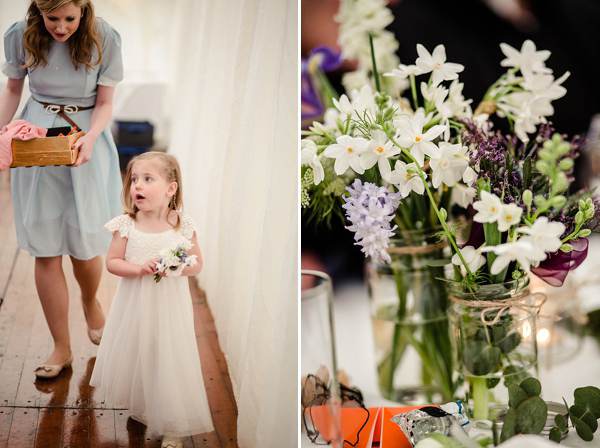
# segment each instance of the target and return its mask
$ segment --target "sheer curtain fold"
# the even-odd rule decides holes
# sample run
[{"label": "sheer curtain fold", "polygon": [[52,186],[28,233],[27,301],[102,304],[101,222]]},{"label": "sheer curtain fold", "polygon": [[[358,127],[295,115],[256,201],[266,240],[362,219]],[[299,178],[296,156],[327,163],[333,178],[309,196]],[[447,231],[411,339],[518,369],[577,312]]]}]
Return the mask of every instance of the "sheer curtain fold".
[{"label": "sheer curtain fold", "polygon": [[217,2],[177,1],[176,24],[180,44],[174,50],[174,83],[171,90],[172,122],[170,151],[177,156],[182,166],[183,190],[186,211],[194,217],[198,228],[198,239],[206,263],[200,279],[214,317],[220,344],[225,354],[238,407],[238,443],[240,447],[296,447],[298,430],[297,375],[297,255],[298,241],[297,162],[298,86],[297,2],[289,0],[242,0]]}]

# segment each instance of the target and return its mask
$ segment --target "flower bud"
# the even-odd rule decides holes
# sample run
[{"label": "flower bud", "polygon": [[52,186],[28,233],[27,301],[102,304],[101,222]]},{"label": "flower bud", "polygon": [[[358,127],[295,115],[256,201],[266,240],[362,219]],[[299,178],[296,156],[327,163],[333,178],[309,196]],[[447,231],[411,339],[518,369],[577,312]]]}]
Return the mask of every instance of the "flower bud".
[{"label": "flower bud", "polygon": [[535,165],[536,169],[541,173],[543,174],[547,174],[549,171],[550,166],[548,162],[544,160],[538,160]]},{"label": "flower bud", "polygon": [[530,207],[532,202],[532,194],[531,190],[528,189],[523,192],[522,197],[523,201],[527,207]]},{"label": "flower bud", "polygon": [[575,216],[575,221],[576,225],[582,224],[583,223],[584,217],[583,213],[580,211],[578,211]]},{"label": "flower bud", "polygon": [[571,145],[567,142],[560,143],[562,144],[557,145],[556,149],[559,155],[562,156],[567,154],[571,149]]},{"label": "flower bud", "polygon": [[573,246],[570,244],[563,244],[562,246],[561,244],[560,250],[567,253],[572,251],[573,250]]},{"label": "flower bud", "polygon": [[568,187],[569,183],[564,172],[560,171],[561,172],[558,172],[555,179],[554,178],[553,186],[555,190],[555,191],[560,192],[566,190]]},{"label": "flower bud", "polygon": [[549,148],[543,148],[545,149],[541,149],[538,153],[538,156],[542,159],[549,162],[553,162],[556,158],[552,152]]},{"label": "flower bud", "polygon": [[591,230],[589,229],[583,229],[579,231],[577,235],[577,238],[581,238],[589,236],[591,234]]},{"label": "flower bud", "polygon": [[546,204],[546,199],[541,195],[537,195],[534,199],[534,203],[537,208],[543,208]]},{"label": "flower bud", "polygon": [[552,207],[554,207],[558,209],[562,209],[566,203],[567,200],[565,196],[561,195],[560,195],[553,197],[550,201]]},{"label": "flower bud", "polygon": [[440,213],[441,219],[445,222],[447,218],[447,212],[444,208],[440,208]]},{"label": "flower bud", "polygon": [[559,164],[558,163],[558,168],[563,171],[567,171],[571,169],[574,165],[574,163],[572,159],[566,158],[562,160],[561,160]]}]

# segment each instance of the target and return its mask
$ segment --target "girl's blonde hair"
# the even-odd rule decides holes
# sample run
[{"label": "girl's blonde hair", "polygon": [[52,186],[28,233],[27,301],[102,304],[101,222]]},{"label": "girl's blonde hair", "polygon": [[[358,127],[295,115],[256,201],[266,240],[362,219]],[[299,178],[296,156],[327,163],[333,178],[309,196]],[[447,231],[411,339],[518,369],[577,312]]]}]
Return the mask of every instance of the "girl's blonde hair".
[{"label": "girl's blonde hair", "polygon": [[[81,63],[86,66],[88,74],[92,66],[98,65],[102,58],[102,46],[101,37],[97,28],[97,22],[91,0],[32,0],[26,16],[26,28],[23,39],[25,50],[28,58],[22,69],[31,67],[33,71],[38,65],[47,66],[46,56],[54,40],[45,27],[42,13],[47,14],[71,2],[77,7],[82,8],[82,17],[78,28],[68,40],[69,44],[71,61],[76,71]],[[97,49],[98,59],[92,62],[94,45]]]},{"label": "girl's blonde hair", "polygon": [[172,155],[156,151],[149,151],[136,156],[130,160],[127,166],[124,182],[122,197],[124,207],[124,212],[134,219],[139,210],[132,199],[130,194],[130,190],[132,182],[132,170],[134,163],[141,161],[155,161],[159,164],[162,176],[170,183],[177,182],[177,188],[175,194],[173,195],[169,204],[169,209],[177,212],[177,222],[174,229],[179,229],[181,221],[180,215],[183,211],[181,175],[180,167],[176,158]]}]

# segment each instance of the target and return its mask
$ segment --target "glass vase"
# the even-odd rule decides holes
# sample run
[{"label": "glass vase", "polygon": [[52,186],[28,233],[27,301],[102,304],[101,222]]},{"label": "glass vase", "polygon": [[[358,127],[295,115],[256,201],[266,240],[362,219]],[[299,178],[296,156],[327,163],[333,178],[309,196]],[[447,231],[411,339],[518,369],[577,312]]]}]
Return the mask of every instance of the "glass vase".
[{"label": "glass vase", "polygon": [[439,242],[435,235],[441,228],[399,232],[400,237],[392,240],[388,251],[391,257],[391,263],[386,264],[374,259],[367,260],[366,274],[375,344],[379,389],[386,399],[406,404],[440,403],[451,400],[454,394],[452,355],[447,315],[448,300],[444,285],[444,267],[429,264],[444,258],[445,244]]},{"label": "glass vase", "polygon": [[455,366],[463,386],[457,393],[457,397],[463,400],[470,418],[475,421],[484,420],[495,421],[508,407],[508,386],[512,381],[518,384],[526,378],[537,375],[537,359],[535,297],[529,290],[529,277],[499,284],[478,285],[471,291],[459,283],[451,281],[446,283],[452,304],[448,313],[451,327]]}]

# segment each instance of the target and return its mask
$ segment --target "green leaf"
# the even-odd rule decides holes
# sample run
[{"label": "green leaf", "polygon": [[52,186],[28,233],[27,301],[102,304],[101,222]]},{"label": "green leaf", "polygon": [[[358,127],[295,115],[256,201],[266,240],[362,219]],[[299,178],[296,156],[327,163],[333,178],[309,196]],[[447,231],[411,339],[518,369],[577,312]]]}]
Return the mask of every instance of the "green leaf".
[{"label": "green leaf", "polygon": [[514,383],[510,383],[508,386],[509,396],[509,406],[516,408],[524,401],[529,398],[526,392],[518,385]]},{"label": "green leaf", "polygon": [[547,405],[541,397],[533,396],[520,403],[516,410],[516,419],[515,428],[516,432],[526,434],[539,434],[545,427],[547,416]]},{"label": "green leaf", "polygon": [[506,413],[503,420],[503,424],[501,432],[500,441],[503,442],[514,436],[516,433],[516,413],[515,409],[511,407]]},{"label": "green leaf", "polygon": [[535,378],[531,377],[521,382],[520,387],[522,389],[526,392],[529,397],[538,396],[541,394],[541,385],[540,381]]},{"label": "green leaf", "polygon": [[566,420],[562,414],[557,414],[555,417],[555,422],[558,428],[561,432],[564,432],[566,430],[567,426]]},{"label": "green leaf", "polygon": [[524,160],[523,169],[523,189],[527,190],[532,185],[532,181],[533,165],[531,155]]},{"label": "green leaf", "polygon": [[600,389],[593,386],[584,387],[575,389],[574,394],[574,401],[576,405],[579,405],[588,409],[593,413],[597,420],[600,418]]},{"label": "green leaf", "polygon": [[593,433],[588,425],[578,418],[572,415],[571,414],[571,419],[575,427],[577,433],[581,439],[585,441],[589,441],[593,440]]},{"label": "green leaf", "polygon": [[521,335],[517,332],[510,334],[495,346],[499,347],[504,354],[510,353],[513,350],[520,344],[521,340]]},{"label": "green leaf", "polygon": [[496,387],[499,383],[500,382],[500,378],[498,377],[488,377],[486,383],[487,381],[487,387],[488,389],[492,389]]},{"label": "green leaf", "polygon": [[562,433],[560,429],[556,427],[554,427],[550,430],[549,435],[549,439],[554,442],[556,443],[560,443],[562,439]]},{"label": "green leaf", "polygon": [[472,341],[466,345],[463,355],[463,362],[470,373],[477,376],[485,375],[496,371],[500,363],[502,351],[499,348],[490,346],[484,341]]},{"label": "green leaf", "polygon": [[583,421],[590,429],[593,434],[598,428],[598,423],[596,418],[594,414],[585,407],[578,405],[572,405],[569,410],[570,415],[579,419]]},{"label": "green leaf", "polygon": [[505,367],[503,373],[504,380],[504,384],[507,388],[511,383],[515,383],[517,386],[524,380],[528,377],[527,371],[520,369],[512,365],[508,365],[510,366]]}]

